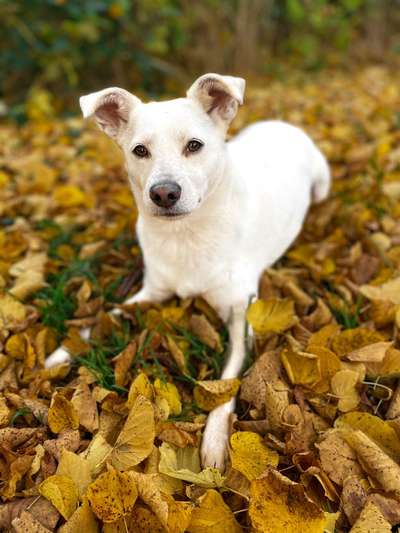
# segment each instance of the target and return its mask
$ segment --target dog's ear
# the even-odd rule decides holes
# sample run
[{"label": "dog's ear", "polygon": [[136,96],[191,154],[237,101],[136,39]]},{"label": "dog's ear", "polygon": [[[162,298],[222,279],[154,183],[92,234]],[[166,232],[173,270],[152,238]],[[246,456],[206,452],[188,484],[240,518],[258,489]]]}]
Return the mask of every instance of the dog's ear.
[{"label": "dog's ear", "polygon": [[93,117],[102,131],[115,140],[117,140],[127,123],[131,112],[134,107],[140,103],[139,99],[124,89],[113,87],[80,97],[79,102],[84,118]]},{"label": "dog's ear", "polygon": [[187,97],[197,100],[208,114],[212,117],[214,121],[226,131],[230,123],[237,113],[238,105],[242,105],[245,88],[245,80],[242,78],[209,73],[202,76],[196,80],[187,92]]}]

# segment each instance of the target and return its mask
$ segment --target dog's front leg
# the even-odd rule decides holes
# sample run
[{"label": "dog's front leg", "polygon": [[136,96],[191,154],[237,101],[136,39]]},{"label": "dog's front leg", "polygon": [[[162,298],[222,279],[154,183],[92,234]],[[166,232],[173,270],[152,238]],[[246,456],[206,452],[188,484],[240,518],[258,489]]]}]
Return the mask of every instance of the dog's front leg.
[{"label": "dog's front leg", "polygon": [[[235,406],[235,397],[228,402],[221,405],[215,409],[209,414],[202,440],[201,450],[202,466],[209,466],[224,469],[228,451],[228,446],[230,415],[234,412]],[[224,379],[237,377],[241,371],[245,357],[245,313],[246,309],[245,305],[233,307],[231,311],[228,326],[230,341],[230,354],[223,370],[221,378]]]},{"label": "dog's front leg", "polygon": [[[123,304],[131,304],[144,301],[155,302],[160,302],[166,299],[172,295],[172,292],[161,291],[148,282],[145,277],[143,288],[140,291],[130,298],[127,299]],[[71,361],[71,358],[69,353],[65,346],[62,345],[58,348],[46,358],[45,365],[46,368],[50,368],[56,365]],[[86,340],[90,338],[91,328],[84,328],[80,330],[80,336]],[[122,311],[118,307],[110,311],[111,315],[116,316],[121,315]]]}]

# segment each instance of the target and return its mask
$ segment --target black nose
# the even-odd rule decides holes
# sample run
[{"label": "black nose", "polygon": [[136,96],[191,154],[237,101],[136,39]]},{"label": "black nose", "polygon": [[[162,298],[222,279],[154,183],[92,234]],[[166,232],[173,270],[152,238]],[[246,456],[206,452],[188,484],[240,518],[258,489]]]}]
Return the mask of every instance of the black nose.
[{"label": "black nose", "polygon": [[169,208],[176,204],[179,199],[181,195],[181,188],[176,182],[170,181],[163,181],[153,185],[150,189],[150,198],[157,206],[162,207]]}]

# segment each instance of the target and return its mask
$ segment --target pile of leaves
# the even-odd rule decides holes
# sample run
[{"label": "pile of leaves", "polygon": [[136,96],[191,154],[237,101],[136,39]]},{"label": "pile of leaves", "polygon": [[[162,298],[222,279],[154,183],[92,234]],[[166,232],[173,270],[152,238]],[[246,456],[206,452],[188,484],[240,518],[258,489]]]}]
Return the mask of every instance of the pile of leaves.
[{"label": "pile of leaves", "polygon": [[[305,128],[328,156],[335,180],[329,200],[311,209],[302,234],[285,256],[261,277],[259,297],[248,306],[247,319],[254,333],[254,345],[248,356],[242,380],[218,380],[227,344],[227,332],[215,312],[201,298],[126,306],[121,302],[140,288],[143,264],[133,228],[137,214],[122,168],[120,154],[102,134],[77,118],[50,121],[38,113],[22,129],[10,124],[0,128],[0,497],[0,530],[18,532],[126,532],[215,533],[249,531],[260,532],[388,532],[400,522],[400,355],[398,330],[400,325],[400,92],[399,75],[382,68],[369,68],[350,75],[331,72],[309,82],[295,77],[263,88],[250,88],[246,105],[236,122],[236,128],[264,117],[282,118]],[[207,413],[239,392],[239,402],[232,421],[226,472],[200,466],[199,447]],[[73,355],[72,363],[45,369],[44,360],[63,340]],[[91,340],[80,339],[79,328],[91,326]],[[106,312],[117,305],[124,311],[119,319]]]}]

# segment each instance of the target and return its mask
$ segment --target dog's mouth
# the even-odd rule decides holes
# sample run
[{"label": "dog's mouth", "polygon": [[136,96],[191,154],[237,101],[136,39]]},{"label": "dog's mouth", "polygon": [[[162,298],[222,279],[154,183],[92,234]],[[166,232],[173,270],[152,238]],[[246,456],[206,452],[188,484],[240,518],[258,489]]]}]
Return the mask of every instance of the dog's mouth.
[{"label": "dog's mouth", "polygon": [[161,213],[160,213],[155,216],[162,218],[173,219],[175,220],[183,218],[190,214],[190,212],[186,211],[187,212],[183,212],[173,213],[175,212],[167,213],[169,212]]}]

